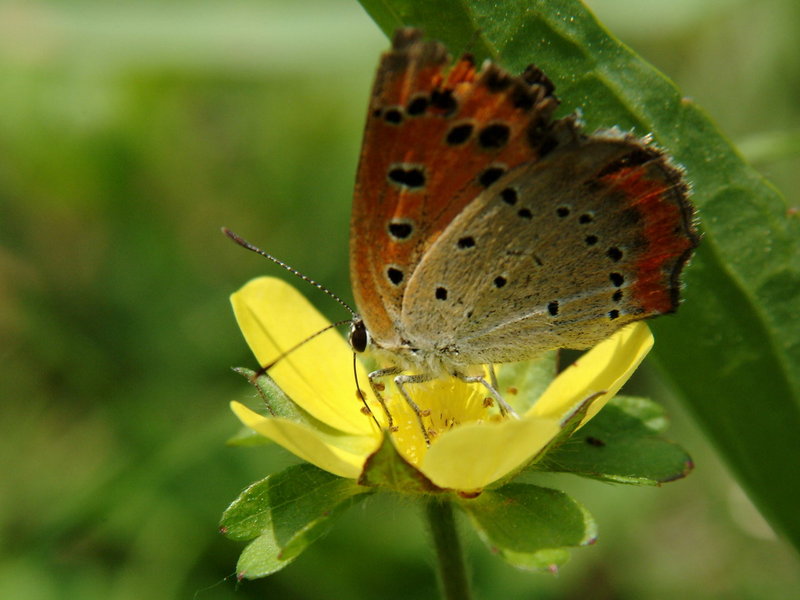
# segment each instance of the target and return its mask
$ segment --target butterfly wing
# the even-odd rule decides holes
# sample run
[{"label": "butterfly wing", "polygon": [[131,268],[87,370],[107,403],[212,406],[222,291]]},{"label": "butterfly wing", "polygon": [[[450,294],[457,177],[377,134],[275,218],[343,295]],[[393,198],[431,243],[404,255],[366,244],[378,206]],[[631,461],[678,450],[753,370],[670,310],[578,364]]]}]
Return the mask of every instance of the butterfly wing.
[{"label": "butterfly wing", "polygon": [[407,284],[424,253],[469,202],[516,165],[533,162],[555,143],[554,135],[573,135],[572,121],[564,120],[560,128],[547,124],[558,102],[552,95],[552,86],[541,72],[531,67],[522,77],[512,77],[491,63],[478,72],[467,55],[453,65],[442,44],[422,40],[419,30],[405,29],[396,32],[391,50],[383,55],[378,69],[369,109],[355,190],[351,223],[350,263],[352,284],[357,307],[372,336],[380,345],[391,346],[400,342],[397,329]]},{"label": "butterfly wing", "polygon": [[564,144],[539,162],[517,167],[483,192],[454,219],[428,251],[408,283],[400,324],[415,345],[444,353],[460,364],[505,362],[525,359],[552,348],[589,348],[628,322],[672,311],[678,306],[679,274],[697,242],[692,210],[680,170],[670,164],[660,151],[632,137],[610,132]]}]

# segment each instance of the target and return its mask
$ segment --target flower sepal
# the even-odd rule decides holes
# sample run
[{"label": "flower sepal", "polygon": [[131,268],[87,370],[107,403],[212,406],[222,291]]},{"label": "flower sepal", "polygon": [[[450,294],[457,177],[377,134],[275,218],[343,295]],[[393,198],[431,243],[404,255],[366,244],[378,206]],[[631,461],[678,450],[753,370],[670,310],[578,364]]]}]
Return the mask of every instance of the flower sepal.
[{"label": "flower sepal", "polygon": [[230,539],[250,542],[241,553],[237,566],[238,578],[256,579],[277,572],[289,564],[311,544],[325,534],[344,511],[368,495],[371,491],[350,479],[338,477],[308,464],[297,464],[250,485],[224,512],[220,524],[220,531]]},{"label": "flower sepal", "polygon": [[275,382],[268,374],[237,366],[233,371],[243,376],[249,383],[255,387],[262,401],[259,406],[258,412],[266,416],[281,418],[328,432],[333,432],[332,428],[315,418],[295,403]]},{"label": "flower sepal", "polygon": [[433,483],[420,471],[401,456],[396,449],[391,437],[386,435],[379,448],[367,458],[362,473],[358,479],[358,483],[363,486],[384,489],[406,494],[427,494],[445,491]]},{"label": "flower sepal", "polygon": [[[301,418],[300,410],[266,374],[260,375],[255,371],[241,367],[231,369],[242,376],[257,389],[260,396],[263,401],[263,405],[259,407],[263,414],[287,416],[296,420]],[[273,444],[272,440],[259,434],[251,428],[244,426],[226,441],[227,446],[251,447]]]}]

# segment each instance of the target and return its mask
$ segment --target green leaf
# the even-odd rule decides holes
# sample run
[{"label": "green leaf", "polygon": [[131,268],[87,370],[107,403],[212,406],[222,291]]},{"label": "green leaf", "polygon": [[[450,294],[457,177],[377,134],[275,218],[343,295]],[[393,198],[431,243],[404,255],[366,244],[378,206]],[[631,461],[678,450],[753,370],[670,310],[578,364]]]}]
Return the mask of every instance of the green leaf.
[{"label": "green leaf", "polygon": [[535,465],[536,469],[571,473],[600,480],[639,485],[657,485],[685,477],[693,467],[691,459],[685,451],[677,445],[656,435],[664,423],[663,410],[657,404],[642,398],[616,397],[599,414],[561,446],[545,455],[544,459]]},{"label": "green leaf", "polygon": [[220,529],[228,537],[235,540],[255,540],[245,548],[237,565],[237,571],[241,577],[253,579],[271,574],[289,563],[309,545],[329,530],[337,516],[355,502],[363,498],[370,491],[350,480],[338,477],[307,464],[299,464],[250,485],[224,512]]},{"label": "green leaf", "polygon": [[525,569],[551,569],[567,560],[568,554],[564,548],[592,544],[596,538],[596,526],[591,516],[581,505],[561,491],[523,483],[512,483],[497,489],[486,491],[472,499],[459,498],[459,505],[470,517],[480,536],[493,552],[497,552],[515,566]]},{"label": "green leaf", "polygon": [[282,569],[293,561],[300,553],[288,554],[284,552],[276,541],[272,531],[268,530],[266,532],[247,545],[240,555],[236,568],[237,574],[240,578],[254,579],[270,575]]},{"label": "green leaf", "polygon": [[367,459],[358,484],[364,486],[389,488],[401,493],[427,493],[442,491],[439,487],[434,484],[424,475],[412,465],[407,462],[396,450],[389,436],[384,436],[382,443],[378,450]]},{"label": "green leaf", "polygon": [[457,53],[467,47],[479,58],[491,57],[516,73],[531,61],[542,67],[555,84],[565,113],[581,107],[588,130],[615,125],[642,135],[650,133],[686,168],[700,216],[704,239],[686,274],[685,302],[676,316],[657,319],[652,323],[657,341],[653,356],[687,402],[755,502],[774,525],[800,546],[800,518],[793,495],[785,493],[785,473],[800,473],[800,453],[794,450],[800,423],[800,321],[796,314],[800,301],[800,219],[792,217],[785,200],[751,168],[747,166],[704,113],[677,90],[671,82],[609,34],[582,4],[573,0],[558,0],[498,3],[490,0],[361,1],[387,34],[400,25],[418,25]]}]

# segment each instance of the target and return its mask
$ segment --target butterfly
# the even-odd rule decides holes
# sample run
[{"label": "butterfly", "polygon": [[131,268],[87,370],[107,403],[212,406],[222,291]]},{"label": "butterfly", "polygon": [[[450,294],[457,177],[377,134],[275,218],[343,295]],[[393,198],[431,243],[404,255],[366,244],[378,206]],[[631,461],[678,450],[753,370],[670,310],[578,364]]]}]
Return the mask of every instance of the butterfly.
[{"label": "butterfly", "polygon": [[422,421],[421,414],[406,386],[446,375],[485,385],[506,413],[512,411],[499,394],[495,382],[469,372],[471,366],[528,360],[554,348],[590,348],[628,323],[674,311],[679,303],[680,275],[699,239],[683,171],[649,141],[611,128],[587,136],[575,115],[553,119],[558,103],[552,82],[534,65],[515,77],[490,61],[478,69],[469,54],[453,62],[442,43],[425,40],[420,30],[407,28],[396,31],[391,48],[380,60],[369,106],[352,207],[349,267],[358,316],[352,322],[349,339],[356,352],[370,351],[386,367],[369,374],[373,390],[380,399],[382,377],[393,376],[398,389]]}]

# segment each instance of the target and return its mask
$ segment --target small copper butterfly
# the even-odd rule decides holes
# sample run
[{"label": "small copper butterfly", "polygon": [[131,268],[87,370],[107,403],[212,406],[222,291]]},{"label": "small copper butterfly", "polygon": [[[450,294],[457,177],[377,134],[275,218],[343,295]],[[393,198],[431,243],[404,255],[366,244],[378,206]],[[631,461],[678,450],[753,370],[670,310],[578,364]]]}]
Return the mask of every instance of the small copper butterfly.
[{"label": "small copper butterfly", "polygon": [[391,375],[407,402],[420,413],[404,386],[448,375],[485,385],[506,411],[510,410],[489,380],[468,373],[470,366],[527,360],[553,348],[589,348],[628,323],[674,311],[679,303],[680,274],[699,240],[682,170],[648,141],[612,129],[585,135],[574,115],[555,120],[551,117],[558,105],[553,85],[540,69],[530,65],[521,76],[513,76],[489,61],[478,71],[469,54],[454,63],[441,43],[425,40],[418,29],[400,29],[394,36],[392,48],[382,56],[372,92],[357,177],[351,220],[350,265],[353,290],[359,314],[353,321],[349,338],[355,351],[372,350],[378,359],[392,366],[370,374],[372,389],[380,399],[379,378]]}]

